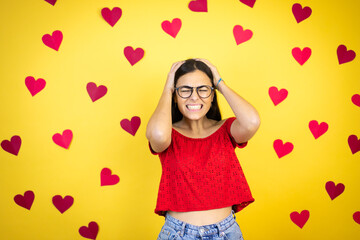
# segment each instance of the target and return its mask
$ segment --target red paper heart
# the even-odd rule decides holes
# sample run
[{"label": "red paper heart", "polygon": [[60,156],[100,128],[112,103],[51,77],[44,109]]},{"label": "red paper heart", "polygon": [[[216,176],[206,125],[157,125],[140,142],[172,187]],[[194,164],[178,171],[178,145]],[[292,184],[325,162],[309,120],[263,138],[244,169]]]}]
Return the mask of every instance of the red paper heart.
[{"label": "red paper heart", "polygon": [[120,124],[123,129],[132,135],[135,136],[136,133],[140,125],[141,121],[140,117],[136,116],[132,117],[131,121],[127,120],[129,119],[125,119],[121,120]]},{"label": "red paper heart", "polygon": [[302,8],[302,5],[298,3],[297,3],[292,6],[292,11],[295,18],[297,22],[298,23],[299,23],[304,20],[308,18],[311,14],[312,13],[312,9],[310,7],[306,7]]},{"label": "red paper heart", "polygon": [[124,50],[124,54],[127,59],[132,66],[142,59],[144,55],[144,50],[141,48],[136,48],[135,50],[130,46],[126,46]]},{"label": "red paper heart", "polygon": [[53,205],[62,213],[63,213],[73,205],[74,200],[72,196],[65,196],[63,199],[61,195],[57,195],[52,198]]},{"label": "red paper heart", "polygon": [[341,64],[349,62],[355,59],[356,55],[356,53],[352,50],[347,50],[347,47],[344,45],[339,45],[337,49],[337,55],[339,64]]},{"label": "red paper heart", "polygon": [[99,227],[97,223],[95,222],[90,222],[88,225],[88,227],[84,226],[83,226],[79,228],[79,232],[81,236],[86,238],[95,240],[97,236],[99,229]]},{"label": "red paper heart", "polygon": [[101,186],[112,185],[114,185],[118,183],[120,179],[118,178],[120,177],[114,174],[112,175],[111,173],[113,172],[108,168],[103,168],[100,175],[101,175]]},{"label": "red paper heart", "polygon": [[269,95],[272,101],[275,106],[277,105],[287,98],[288,94],[288,91],[286,89],[282,89],[279,91],[277,87],[273,86],[269,88]]},{"label": "red paper heart", "polygon": [[246,5],[252,8],[253,8],[254,4],[255,4],[256,0],[241,0],[239,1]]},{"label": "red paper heart", "polygon": [[34,96],[43,89],[44,89],[45,85],[46,85],[46,81],[45,80],[40,78],[36,80],[35,79],[35,78],[31,76],[27,76],[25,80],[25,84],[32,96]]},{"label": "red paper heart", "polygon": [[311,132],[315,139],[319,138],[322,135],[327,132],[328,128],[328,124],[325,122],[323,122],[319,124],[318,123],[316,120],[313,120],[309,122],[309,128]]},{"label": "red paper heart", "polygon": [[353,214],[353,218],[356,223],[360,224],[360,211],[358,211]]},{"label": "red paper heart", "polygon": [[111,10],[108,8],[103,8],[101,12],[102,15],[104,19],[107,23],[113,27],[118,21],[122,15],[122,11],[121,8],[117,7],[115,7]]},{"label": "red paper heart", "polygon": [[360,139],[358,139],[356,135],[352,135],[348,137],[348,144],[351,150],[352,154],[354,154],[360,151]]},{"label": "red paper heart", "polygon": [[20,194],[16,195],[14,198],[14,200],[16,204],[29,210],[31,209],[35,196],[33,191],[29,190],[24,193],[24,196]]},{"label": "red paper heart", "polygon": [[353,104],[354,104],[359,107],[360,107],[360,95],[359,94],[355,94],[354,96],[353,94],[351,101],[352,99]]},{"label": "red paper heart", "polygon": [[57,0],[44,0],[54,6]]},{"label": "red paper heart", "polygon": [[58,51],[63,39],[63,36],[61,31],[57,30],[53,32],[52,35],[48,34],[43,35],[42,40],[45,45],[57,51]]},{"label": "red paper heart", "polygon": [[235,38],[237,46],[239,44],[247,41],[251,39],[253,35],[253,32],[250,30],[249,29],[243,30],[243,27],[239,25],[235,25],[233,29],[233,34]]},{"label": "red paper heart", "polygon": [[308,220],[309,218],[309,211],[307,210],[303,210],[299,215],[299,213],[295,211],[290,214],[290,217],[293,223],[294,223],[301,228],[303,228],[303,227]]},{"label": "red paper heart", "polygon": [[174,38],[175,38],[180,30],[182,23],[180,19],[179,18],[175,18],[171,21],[173,22],[166,21],[168,20],[164,21],[163,21],[161,25],[163,30],[168,34]]},{"label": "red paper heart", "polygon": [[209,11],[207,9],[207,0],[193,0],[195,1],[191,1],[188,6],[191,11],[196,12],[205,12]]},{"label": "red paper heart", "polygon": [[341,194],[342,194],[345,188],[345,186],[341,183],[335,185],[335,183],[331,181],[328,181],[325,186],[327,192],[331,199],[332,200],[339,196]]},{"label": "red paper heart", "polygon": [[56,144],[66,149],[68,149],[72,140],[73,136],[73,134],[71,130],[67,129],[65,130],[64,130],[62,135],[59,133],[54,134],[52,138],[55,144]]},{"label": "red paper heart", "polygon": [[292,151],[294,147],[292,143],[291,142],[287,142],[284,144],[283,145],[283,141],[279,139],[278,139],[274,141],[273,146],[275,150],[275,151],[279,158],[280,158],[292,152]]},{"label": "red paper heart", "polygon": [[292,49],[292,54],[295,60],[301,65],[302,65],[310,58],[311,54],[311,49],[307,47],[306,47],[302,50],[299,48],[297,47]]},{"label": "red paper heart", "polygon": [[20,136],[14,135],[9,142],[9,140],[3,140],[1,143],[1,147],[7,152],[17,156],[21,146],[21,140]]},{"label": "red paper heart", "polygon": [[87,91],[92,101],[94,102],[104,96],[107,92],[107,87],[102,85],[98,86],[94,83],[93,82],[89,82],[87,85]]}]

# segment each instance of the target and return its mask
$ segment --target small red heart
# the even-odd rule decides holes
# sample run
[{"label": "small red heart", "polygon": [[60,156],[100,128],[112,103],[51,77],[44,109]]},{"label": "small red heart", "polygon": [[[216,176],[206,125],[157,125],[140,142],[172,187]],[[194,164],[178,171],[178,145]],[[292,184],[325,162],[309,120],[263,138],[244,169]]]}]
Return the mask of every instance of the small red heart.
[{"label": "small red heart", "polygon": [[310,7],[306,7],[302,8],[302,5],[298,3],[297,3],[292,6],[292,11],[295,18],[297,22],[298,23],[299,23],[304,20],[308,18],[311,14],[312,13],[312,9]]},{"label": "small red heart", "polygon": [[95,222],[90,222],[88,225],[88,227],[84,226],[83,226],[79,228],[79,232],[81,236],[86,238],[95,240],[97,236],[99,229],[99,227],[97,223]]},{"label": "small red heart", "polygon": [[279,158],[280,158],[292,152],[292,151],[294,147],[292,143],[291,142],[287,142],[284,144],[283,145],[283,141],[279,139],[278,139],[274,141],[273,146],[275,150],[275,151]]},{"label": "small red heart", "polygon": [[57,0],[44,0],[54,6]]},{"label": "small red heart", "polygon": [[295,60],[301,65],[302,65],[310,58],[311,54],[311,49],[307,47],[306,47],[302,50],[299,48],[297,47],[292,49],[292,54]]},{"label": "small red heart", "polygon": [[239,25],[235,25],[233,29],[233,34],[235,38],[236,44],[239,45],[239,44],[247,41],[251,39],[253,35],[253,32],[250,30],[249,29],[243,30],[243,27]]},{"label": "small red heart", "polygon": [[304,224],[305,225],[309,218],[309,211],[307,210],[303,210],[299,215],[299,213],[295,211],[290,214],[290,217],[293,223],[295,223],[298,227],[303,228]]},{"label": "small red heart", "polygon": [[315,139],[319,138],[322,135],[327,132],[328,128],[328,124],[325,122],[323,122],[319,124],[318,123],[316,120],[313,120],[309,122],[309,128],[311,132]]},{"label": "small red heart", "polygon": [[21,146],[21,140],[20,136],[14,135],[9,142],[9,140],[4,140],[1,142],[1,146],[5,151],[14,155],[17,156]]},{"label": "small red heart", "polygon": [[354,104],[359,107],[360,107],[360,95],[359,94],[355,94],[354,96],[353,94],[351,101],[352,99],[353,104]]},{"label": "small red heart", "polygon": [[29,190],[24,193],[24,196],[20,194],[16,195],[14,198],[14,200],[16,204],[29,210],[31,209],[35,196],[33,191]]},{"label": "small red heart", "polygon": [[93,82],[89,82],[87,85],[87,91],[92,101],[94,102],[104,96],[107,92],[107,87],[102,85],[98,86],[94,83]]},{"label": "small red heart", "polygon": [[63,213],[70,208],[73,204],[74,200],[72,196],[66,196],[63,198],[59,195],[55,195],[52,199],[53,205],[62,213]]},{"label": "small red heart", "polygon": [[172,22],[165,20],[167,21],[163,21],[161,25],[163,30],[168,34],[174,38],[176,37],[181,28],[182,23],[180,19],[178,18],[174,18],[172,21]]},{"label": "small red heart", "polygon": [[129,119],[125,119],[121,120],[120,124],[123,129],[132,135],[135,136],[136,133],[141,123],[141,121],[140,117],[136,116],[132,117],[131,121],[127,120]]},{"label": "small red heart", "polygon": [[122,15],[122,11],[121,8],[117,7],[115,7],[111,10],[108,8],[103,8],[101,12],[102,15],[104,19],[107,23],[113,27],[118,21]]},{"label": "small red heart", "polygon": [[35,79],[35,78],[31,76],[27,76],[25,80],[25,84],[32,96],[34,96],[43,89],[44,89],[45,85],[46,85],[46,81],[45,80],[40,78],[36,80]]},{"label": "small red heart", "polygon": [[246,5],[252,8],[253,8],[254,4],[255,4],[256,0],[241,0],[239,1]]},{"label": "small red heart", "polygon": [[351,150],[352,154],[354,154],[360,151],[360,139],[358,139],[356,135],[352,135],[348,137],[348,144]]},{"label": "small red heart", "polygon": [[59,133],[54,134],[52,138],[55,144],[56,144],[66,149],[68,149],[72,140],[73,136],[73,134],[71,130],[67,129],[65,130],[64,130],[62,135]]},{"label": "small red heart", "polygon": [[353,214],[353,218],[356,223],[360,224],[360,211],[358,211]]},{"label": "small red heart", "polygon": [[339,64],[341,64],[349,62],[355,59],[356,55],[356,53],[352,50],[347,50],[347,47],[344,45],[339,45],[337,49],[337,55]]},{"label": "small red heart", "polygon": [[191,11],[196,12],[205,12],[209,11],[207,9],[207,0],[193,0],[195,1],[191,1],[188,6]]},{"label": "small red heart", "polygon": [[108,168],[103,168],[100,175],[101,175],[101,186],[112,185],[114,185],[118,183],[120,179],[118,178],[120,177],[114,174],[112,175],[111,173],[113,172]]},{"label": "small red heart", "polygon": [[45,45],[57,51],[58,51],[63,39],[63,36],[61,31],[57,30],[53,32],[52,35],[48,34],[43,35],[42,40]]},{"label": "small red heart", "polygon": [[345,188],[345,186],[341,183],[335,185],[335,183],[331,181],[328,181],[325,186],[327,192],[331,199],[332,200],[339,196],[341,194],[342,194]]},{"label": "small red heart", "polygon": [[288,94],[288,91],[285,89],[280,89],[280,92],[277,87],[273,86],[269,88],[269,92],[268,92],[270,97],[272,101],[275,106],[277,105],[287,98]]},{"label": "small red heart", "polygon": [[130,46],[126,46],[124,50],[124,54],[127,59],[132,66],[142,59],[144,55],[144,50],[141,48],[136,48],[135,50]]}]

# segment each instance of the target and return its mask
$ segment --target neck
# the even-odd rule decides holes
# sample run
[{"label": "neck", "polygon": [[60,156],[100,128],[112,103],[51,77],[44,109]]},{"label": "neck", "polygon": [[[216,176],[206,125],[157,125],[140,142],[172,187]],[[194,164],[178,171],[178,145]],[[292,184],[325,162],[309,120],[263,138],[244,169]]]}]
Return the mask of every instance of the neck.
[{"label": "neck", "polygon": [[183,125],[184,128],[188,129],[192,132],[195,133],[199,133],[203,131],[209,123],[209,120],[206,116],[198,120],[192,120],[185,118],[182,119]]}]

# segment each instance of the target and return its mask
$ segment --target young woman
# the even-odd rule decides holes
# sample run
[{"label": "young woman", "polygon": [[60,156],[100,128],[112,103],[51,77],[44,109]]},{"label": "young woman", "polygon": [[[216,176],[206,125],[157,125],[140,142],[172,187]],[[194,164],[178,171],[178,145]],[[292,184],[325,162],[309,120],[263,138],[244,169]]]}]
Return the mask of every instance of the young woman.
[{"label": "young woman", "polygon": [[[168,75],[164,90],[157,106],[147,125],[146,134],[151,152],[159,156],[162,164],[162,174],[155,213],[165,216],[165,223],[161,230],[158,239],[181,239],[185,240],[196,239],[243,239],[241,230],[235,220],[235,213],[239,211],[254,201],[245,177],[235,153],[235,147],[245,147],[247,142],[255,133],[259,127],[260,121],[257,110],[224,83],[215,66],[205,59],[189,59],[174,63]],[[222,120],[217,101],[216,90],[223,95],[233,111],[235,117]]]}]

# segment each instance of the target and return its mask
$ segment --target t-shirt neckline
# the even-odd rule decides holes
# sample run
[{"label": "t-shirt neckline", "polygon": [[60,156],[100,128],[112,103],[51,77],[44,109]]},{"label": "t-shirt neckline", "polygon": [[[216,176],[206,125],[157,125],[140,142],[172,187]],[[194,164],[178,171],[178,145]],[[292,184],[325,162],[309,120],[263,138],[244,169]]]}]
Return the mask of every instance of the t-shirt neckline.
[{"label": "t-shirt neckline", "polygon": [[209,138],[215,135],[224,127],[225,127],[225,125],[228,120],[227,118],[218,129],[214,132],[208,136],[203,138],[195,138],[189,137],[184,135],[178,131],[176,129],[172,128],[173,131],[179,135],[185,138],[193,140],[204,140]]}]

